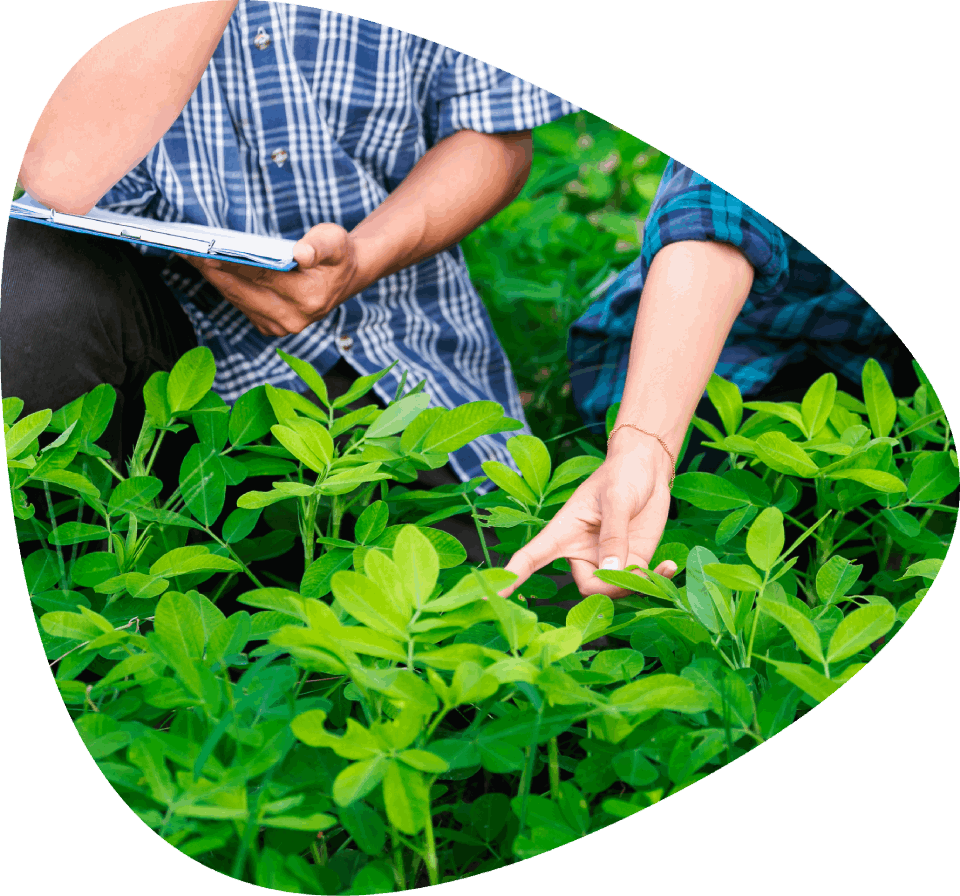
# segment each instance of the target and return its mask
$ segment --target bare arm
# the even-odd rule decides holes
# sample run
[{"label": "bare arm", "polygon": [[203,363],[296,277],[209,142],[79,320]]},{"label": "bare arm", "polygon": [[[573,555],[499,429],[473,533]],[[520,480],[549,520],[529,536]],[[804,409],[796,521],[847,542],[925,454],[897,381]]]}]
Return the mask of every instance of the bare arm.
[{"label": "bare arm", "polygon": [[[691,419],[732,326],[753,283],[753,268],[739,250],[725,243],[686,241],[668,244],[654,258],[644,286],[630,350],[628,371],[617,424],[631,423],[662,436],[676,457]],[[617,433],[610,446],[629,440],[624,429]]]},{"label": "bare arm", "polygon": [[74,66],[58,86],[44,110],[29,141],[19,180],[30,196],[57,210],[82,215],[91,209],[110,187],[140,162],[173,123],[195,89],[236,6],[238,0],[220,0],[178,7],[149,15],[119,29],[95,46]]},{"label": "bare arm", "polygon": [[488,134],[465,130],[452,134],[428,151],[394,192],[352,232],[357,248],[362,280],[371,282],[431,256],[457,242],[506,206],[519,194],[529,174],[532,157],[531,132]]}]

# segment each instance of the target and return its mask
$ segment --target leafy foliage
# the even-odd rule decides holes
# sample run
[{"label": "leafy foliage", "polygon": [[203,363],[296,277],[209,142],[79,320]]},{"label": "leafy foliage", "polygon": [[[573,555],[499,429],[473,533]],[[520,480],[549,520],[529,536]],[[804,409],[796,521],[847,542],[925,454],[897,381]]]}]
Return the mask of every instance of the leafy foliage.
[{"label": "leafy foliage", "polygon": [[[814,383],[800,404],[743,404],[736,387],[715,379],[709,388],[726,432],[694,420],[729,457],[716,473],[686,472],[676,478],[676,509],[652,564],[669,555],[682,570],[676,581],[634,569],[597,575],[632,592],[622,600],[579,595],[542,574],[532,577],[511,600],[497,595],[514,578],[491,561],[472,567],[458,541],[431,524],[461,512],[497,539],[496,552],[504,557],[539,529],[600,460],[582,455],[557,464],[540,438],[519,435],[508,442],[516,469],[491,462],[483,470],[499,489],[479,497],[480,480],[425,492],[414,487],[417,471],[443,465],[449,452],[482,434],[515,426],[489,401],[435,410],[418,387],[388,405],[344,413],[344,397],[331,402],[318,372],[289,357],[318,400],[262,386],[228,407],[211,393],[213,361],[201,347],[146,384],[147,416],[125,471],[115,470],[97,443],[113,411],[113,392],[102,386],[63,409],[24,416],[18,398],[3,401],[8,464],[25,577],[47,657],[82,739],[105,776],[142,820],[174,846],[214,869],[273,889],[305,893],[381,892],[475,874],[552,849],[646,807],[749,751],[833,693],[862,668],[919,605],[946,552],[956,517],[957,457],[941,406],[926,378],[913,397],[897,401],[873,364],[864,371],[865,401],[838,391],[831,374]],[[192,432],[176,483],[163,483],[152,471],[166,433]],[[363,397],[376,377],[355,384],[350,400]]]}]

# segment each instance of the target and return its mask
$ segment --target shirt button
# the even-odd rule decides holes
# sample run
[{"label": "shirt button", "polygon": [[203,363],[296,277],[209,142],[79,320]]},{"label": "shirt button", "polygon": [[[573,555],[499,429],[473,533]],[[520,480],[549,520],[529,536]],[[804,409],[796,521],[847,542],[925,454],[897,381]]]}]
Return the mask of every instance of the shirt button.
[{"label": "shirt button", "polygon": [[271,36],[261,27],[258,31],[253,41],[255,46],[259,50],[266,50],[271,44]]},{"label": "shirt button", "polygon": [[337,342],[341,351],[345,352],[350,350],[353,345],[353,339],[347,335],[338,337]]},{"label": "shirt button", "polygon": [[283,148],[277,148],[271,154],[271,159],[280,167],[282,167],[289,157],[288,152]]}]

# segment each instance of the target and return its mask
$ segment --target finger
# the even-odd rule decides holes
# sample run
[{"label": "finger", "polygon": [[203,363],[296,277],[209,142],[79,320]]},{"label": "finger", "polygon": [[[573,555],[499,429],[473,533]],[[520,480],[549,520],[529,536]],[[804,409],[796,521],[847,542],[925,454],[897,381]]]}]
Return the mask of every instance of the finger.
[{"label": "finger", "polygon": [[294,246],[293,257],[301,268],[308,268],[323,264],[328,265],[338,265],[346,259],[348,234],[341,226],[331,223],[324,223],[313,226]]},{"label": "finger", "polygon": [[676,574],[678,570],[678,566],[675,562],[668,560],[664,560],[653,570],[657,574],[669,578],[673,578]]},{"label": "finger", "polygon": [[500,596],[507,597],[536,571],[565,555],[570,547],[574,544],[583,527],[579,520],[564,507],[551,522],[524,547],[512,556],[505,569],[517,573],[518,577],[513,584],[499,592]]},{"label": "finger", "polygon": [[601,517],[598,543],[597,568],[605,570],[621,570],[625,567],[630,545],[629,532],[633,507],[621,491],[611,490],[602,496],[600,510]]},{"label": "finger", "polygon": [[626,596],[629,592],[623,589],[605,582],[596,577],[597,568],[594,563],[580,559],[570,558],[569,562],[574,580],[583,598],[594,594],[601,594],[614,599]]}]

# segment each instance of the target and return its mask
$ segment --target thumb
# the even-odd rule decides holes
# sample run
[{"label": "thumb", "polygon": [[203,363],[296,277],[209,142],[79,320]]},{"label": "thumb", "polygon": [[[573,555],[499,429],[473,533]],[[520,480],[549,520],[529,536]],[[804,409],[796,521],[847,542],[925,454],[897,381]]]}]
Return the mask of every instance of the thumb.
[{"label": "thumb", "polygon": [[346,230],[339,225],[332,223],[323,223],[314,226],[294,245],[293,257],[300,268],[311,268],[322,264],[333,265],[339,264],[346,258],[348,235]]}]

